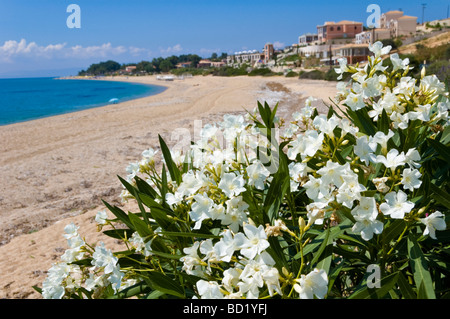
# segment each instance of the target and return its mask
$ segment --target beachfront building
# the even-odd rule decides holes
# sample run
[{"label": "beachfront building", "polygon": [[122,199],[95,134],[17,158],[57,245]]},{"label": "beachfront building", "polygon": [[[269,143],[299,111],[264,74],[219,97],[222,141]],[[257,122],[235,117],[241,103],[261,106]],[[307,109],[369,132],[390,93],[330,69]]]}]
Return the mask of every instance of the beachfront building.
[{"label": "beachfront building", "polygon": [[417,17],[404,15],[403,11],[394,10],[396,11],[389,11],[381,15],[379,23],[381,29],[388,29],[390,32],[390,37],[394,38],[396,37],[415,34],[417,26]]},{"label": "beachfront building", "polygon": [[316,34],[311,33],[307,33],[300,36],[299,35],[298,43],[300,46],[304,46],[309,45],[318,41],[318,35]]},{"label": "beachfront building", "polygon": [[176,66],[174,67],[179,68],[187,68],[191,67],[191,62],[183,62],[176,64]]},{"label": "beachfront building", "polygon": [[264,47],[264,64],[268,64],[269,61],[273,59],[274,53],[274,49],[273,44],[269,43],[267,43]]},{"label": "beachfront building", "polygon": [[262,63],[264,60],[265,54],[260,52],[256,50],[251,50],[253,51],[244,51],[236,52],[234,53],[236,54],[227,56],[227,64],[229,65],[246,63],[252,65],[252,66],[258,63]]},{"label": "beachfront building", "polygon": [[354,44],[352,43],[333,49],[333,55],[335,59],[342,58],[346,58],[348,64],[355,64],[359,62],[367,61],[367,57],[371,54],[368,48],[369,44],[365,43],[361,44]]},{"label": "beachfront building", "polygon": [[218,61],[216,62],[212,61],[211,63],[211,67],[219,68],[222,67],[226,66],[226,60],[222,60],[224,61]]},{"label": "beachfront building", "polygon": [[210,60],[206,59],[202,59],[202,61],[201,59],[197,65],[197,68],[207,68],[211,67],[212,62]]},{"label": "beachfront building", "polygon": [[326,22],[322,25],[317,26],[318,42],[321,43],[329,43],[334,40],[343,39],[354,39],[357,34],[363,32],[363,23],[352,21],[344,20],[336,23],[334,22]]},{"label": "beachfront building", "polygon": [[135,71],[137,67],[135,66],[128,66],[125,68],[125,72],[130,73]]},{"label": "beachfront building", "polygon": [[309,57],[315,57],[321,59],[328,59],[333,51],[334,50],[342,46],[343,45],[335,44],[322,44],[320,45],[313,45],[301,47],[299,48],[299,52],[302,56]]},{"label": "beachfront building", "polygon": [[365,44],[363,43],[371,44],[377,42],[377,41],[390,38],[390,30],[385,28],[381,29],[374,28],[369,30],[356,34],[355,41],[356,44]]}]

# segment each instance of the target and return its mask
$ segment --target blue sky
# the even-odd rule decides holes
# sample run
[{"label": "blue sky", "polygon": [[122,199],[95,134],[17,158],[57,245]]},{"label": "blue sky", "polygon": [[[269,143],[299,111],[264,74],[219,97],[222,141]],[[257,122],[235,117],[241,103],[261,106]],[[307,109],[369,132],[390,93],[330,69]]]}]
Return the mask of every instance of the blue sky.
[{"label": "blue sky", "polygon": [[[425,21],[446,18],[450,0],[401,0],[339,1],[323,0],[319,1],[289,0],[230,0],[226,1],[210,0],[70,0],[0,0],[0,77],[71,75],[93,63],[111,59],[123,63],[138,62],[142,60],[150,60],[154,57],[194,53],[207,58],[214,52],[225,52],[230,53],[243,50],[260,50],[267,41],[282,46],[296,43],[299,35],[309,32],[316,32],[316,26],[326,21],[354,20],[364,23],[369,15],[365,10],[370,3],[379,4],[382,12],[401,9],[408,15],[416,16],[422,21],[422,3],[426,3]],[[81,12],[81,28],[67,28],[66,21],[70,14],[65,11],[71,3],[79,5]]]}]

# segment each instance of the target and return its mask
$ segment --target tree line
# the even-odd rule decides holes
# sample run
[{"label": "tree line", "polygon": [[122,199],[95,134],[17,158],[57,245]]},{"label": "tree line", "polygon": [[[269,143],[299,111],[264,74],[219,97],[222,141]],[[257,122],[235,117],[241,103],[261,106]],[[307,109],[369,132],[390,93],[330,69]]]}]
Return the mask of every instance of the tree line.
[{"label": "tree line", "polygon": [[[122,64],[112,60],[110,60],[103,62],[91,64],[86,70],[79,71],[78,76],[92,75],[95,76],[113,74],[125,69],[128,66],[136,66],[135,73],[162,73],[169,72],[177,67],[175,66],[180,63],[191,63],[187,66],[195,69],[203,58],[196,54],[182,54],[184,55],[177,56],[173,55],[165,58],[162,57],[154,58],[150,61],[142,61],[138,63]],[[213,53],[209,59],[212,61],[219,61],[226,58],[227,54],[223,52],[220,56],[216,53]]]}]

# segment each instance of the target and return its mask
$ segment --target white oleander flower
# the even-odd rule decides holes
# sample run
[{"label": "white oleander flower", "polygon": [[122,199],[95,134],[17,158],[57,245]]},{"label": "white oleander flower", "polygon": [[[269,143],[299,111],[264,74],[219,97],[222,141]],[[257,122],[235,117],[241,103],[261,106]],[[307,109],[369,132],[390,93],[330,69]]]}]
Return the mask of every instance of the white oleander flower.
[{"label": "white oleander flower", "polygon": [[400,155],[397,149],[391,149],[386,156],[386,157],[382,155],[378,155],[376,159],[377,163],[381,163],[387,168],[391,168],[389,169],[395,170],[396,167],[405,165],[405,161],[406,159],[403,151]]},{"label": "white oleander flower", "polygon": [[424,231],[423,235],[429,235],[432,239],[437,239],[436,236],[435,231],[437,230],[442,231],[446,229],[445,215],[438,211],[437,211],[424,218],[420,218],[420,220],[426,227]]},{"label": "white oleander flower", "polygon": [[383,177],[379,178],[374,178],[372,181],[376,187],[379,192],[383,193],[387,193],[390,189],[390,187],[385,183],[388,181],[388,177]]},{"label": "white oleander flower", "polygon": [[445,83],[441,82],[437,76],[433,74],[434,75],[426,76],[421,80],[420,85],[420,89],[424,91],[424,92],[431,93],[435,96],[445,93]]},{"label": "white oleander flower", "polygon": [[203,220],[211,218],[210,212],[215,202],[207,196],[207,195],[203,193],[201,194],[197,194],[193,196],[194,201],[191,207],[191,211],[189,213],[191,219],[196,222],[193,229],[200,229]]},{"label": "white oleander flower", "polygon": [[408,189],[408,190],[412,191],[419,188],[422,182],[420,179],[422,175],[417,169],[413,169],[407,168],[403,170],[401,183],[402,183],[404,189]]},{"label": "white oleander flower", "polygon": [[[326,134],[331,137],[335,136],[334,135],[333,130],[338,126],[339,122],[339,118],[334,115],[332,116],[331,116],[328,120],[326,115],[320,115],[315,117],[313,121],[313,125],[316,129],[321,131],[322,133]],[[312,156],[314,155],[309,155]]]},{"label": "white oleander flower", "polygon": [[42,291],[42,295],[44,299],[61,299],[65,294],[65,288],[63,284],[63,280],[69,276],[72,269],[72,266],[66,263],[57,263],[52,266],[48,271],[47,276],[43,283]]},{"label": "white oleander flower", "polygon": [[198,242],[194,242],[194,243],[191,247],[187,247],[183,249],[183,251],[186,255],[180,258],[180,261],[183,262],[182,270],[186,272],[187,274],[194,275],[195,275],[202,271],[198,269],[202,262],[201,258],[198,255],[198,251],[200,243]]},{"label": "white oleander flower", "polygon": [[409,58],[406,58],[402,60],[399,56],[398,53],[395,53],[390,56],[390,59],[393,65],[393,72],[397,71],[397,70],[401,69],[405,70],[409,65]]},{"label": "white oleander flower", "polygon": [[349,93],[343,103],[350,107],[353,111],[355,111],[364,108],[366,105],[363,97],[361,94]]},{"label": "white oleander flower", "polygon": [[[191,170],[182,175],[182,181],[177,190],[178,194],[178,199],[183,197],[184,196],[191,196],[197,192],[200,188],[206,185],[205,181],[199,172],[195,172]],[[174,197],[177,198],[177,196]]]},{"label": "white oleander flower", "polygon": [[294,285],[294,288],[299,295],[300,299],[314,299],[314,294],[318,299],[323,299],[327,293],[328,289],[328,278],[326,272],[322,269],[320,270],[316,268],[313,271],[306,275],[300,275],[302,276],[294,281],[298,282]]},{"label": "white oleander flower", "polygon": [[264,228],[261,224],[257,229],[255,226],[248,224],[244,225],[244,232],[246,236],[245,241],[240,245],[241,250],[240,253],[249,259],[253,259],[256,255],[260,253],[270,246],[269,242],[267,240],[267,236],[265,232]]},{"label": "white oleander flower", "polygon": [[153,255],[151,247],[152,240],[145,242],[143,238],[137,233],[139,232],[134,232],[131,237],[130,239],[130,243],[136,248],[136,252],[141,252],[147,257]]},{"label": "white oleander flower", "polygon": [[197,289],[199,294],[201,297],[201,299],[222,299],[225,297],[224,296],[220,290],[220,287],[218,283],[214,281],[211,281],[199,280],[196,284]]},{"label": "white oleander flower", "polygon": [[415,85],[417,80],[415,78],[409,77],[402,77],[395,87],[394,87],[392,92],[397,95],[401,95],[410,96],[414,94],[419,88]]},{"label": "white oleander flower", "polygon": [[431,104],[427,104],[425,105],[419,105],[414,109],[416,110],[408,112],[408,116],[410,120],[420,120],[424,122],[426,122],[430,121]]},{"label": "white oleander flower", "polygon": [[361,84],[357,83],[354,84],[354,89],[356,93],[362,94],[362,98],[367,98],[376,97],[380,95],[383,88],[382,85],[379,80],[378,76],[374,75],[376,76],[374,76],[370,78],[366,78]]},{"label": "white oleander flower", "polygon": [[354,217],[356,222],[352,228],[352,231],[356,233],[360,233],[362,238],[367,241],[373,238],[373,234],[380,234],[383,229],[383,222],[376,220],[378,213],[375,198],[371,197],[362,197],[358,206],[355,207],[351,212]]},{"label": "white oleander flower", "polygon": [[323,201],[323,199],[329,196],[330,190],[329,185],[328,185],[322,181],[322,178],[316,178],[312,175],[308,175],[309,177],[309,181],[302,186],[306,189],[306,193],[308,197],[312,200],[316,202],[319,201]]},{"label": "white oleander flower", "polygon": [[127,174],[128,172],[127,179],[129,182],[134,179],[134,178],[140,171],[140,166],[139,162],[134,162],[136,163],[129,163],[129,164],[126,168],[126,169]]},{"label": "white oleander flower", "polygon": [[414,148],[410,148],[405,155],[405,162],[412,168],[417,168],[421,167],[421,164],[417,163],[417,162],[421,160],[421,158],[420,153]]},{"label": "white oleander flower", "polygon": [[223,273],[222,284],[225,289],[229,292],[232,293],[237,286],[240,280],[239,278],[242,272],[242,269],[238,268],[227,268]]},{"label": "white oleander flower", "polygon": [[252,186],[256,186],[254,187],[261,190],[264,190],[265,186],[264,182],[270,174],[270,173],[267,169],[260,161],[256,161],[256,162],[248,166],[246,169],[249,179],[248,184]]},{"label": "white oleander flower", "polygon": [[304,163],[299,163],[291,162],[288,167],[291,180],[290,184],[291,188],[291,192],[297,191],[300,181],[301,183],[301,179],[306,177],[308,172],[312,170],[306,165],[308,164]]},{"label": "white oleander flower", "polygon": [[376,58],[380,57],[383,55],[389,54],[389,53],[392,48],[392,46],[385,46],[384,48],[382,42],[378,41],[373,44],[369,44],[369,50],[374,53],[375,57]]},{"label": "white oleander flower", "polygon": [[111,273],[115,270],[117,266],[118,258],[114,256],[112,252],[110,250],[106,248],[103,242],[100,242],[100,244],[96,246],[95,250],[92,256],[93,258],[91,262],[93,266],[100,267],[98,268],[104,267],[104,271],[106,275],[107,274]]},{"label": "white oleander flower", "polygon": [[296,140],[292,141],[290,144],[292,147],[288,149],[288,153],[287,154],[289,159],[294,160],[299,153],[304,160],[307,156],[312,157],[316,154],[316,152],[322,148],[322,144],[324,139],[324,134],[322,133],[319,134],[316,130],[308,130],[303,134],[299,134]]},{"label": "white oleander flower", "polygon": [[231,198],[237,196],[241,193],[246,191],[245,186],[244,188],[245,182],[243,176],[239,174],[237,175],[233,173],[224,173],[218,185],[218,186],[224,193],[227,197]]},{"label": "white oleander flower", "polygon": [[355,173],[355,176],[348,176],[344,177],[345,182],[339,187],[336,197],[337,202],[340,203],[349,208],[353,208],[353,201],[361,199],[361,192],[366,191],[366,187],[365,187],[358,182],[358,178]]},{"label": "white oleander flower", "polygon": [[354,173],[350,170],[350,166],[348,162],[346,164],[342,165],[336,162],[328,160],[325,166],[319,169],[317,173],[321,175],[322,183],[326,185],[332,184],[339,188],[345,181],[345,177],[353,176]]},{"label": "white oleander flower", "polygon": [[376,156],[374,153],[376,149],[376,144],[372,143],[369,143],[369,138],[365,135],[362,136],[357,138],[356,143],[354,147],[354,153],[359,157],[361,161],[365,162],[366,166],[370,164],[370,162],[375,162],[376,160]]},{"label": "white oleander flower", "polygon": [[347,59],[345,58],[340,58],[337,60],[340,66],[338,67],[340,68],[335,68],[335,72],[339,75],[337,79],[337,80],[341,80],[343,76],[343,74],[350,71],[350,70],[347,65]]},{"label": "white oleander flower", "polygon": [[221,239],[214,246],[215,254],[219,257],[221,261],[230,262],[231,259],[235,251],[240,249],[239,248],[243,243],[245,239],[245,235],[241,233],[237,233],[234,237],[232,231],[228,230],[224,230],[221,234]]},{"label": "white oleander flower", "polygon": [[325,217],[325,208],[329,205],[325,202],[314,202],[310,204],[306,205],[308,221],[308,225],[312,225],[314,224],[318,225],[322,225]]},{"label": "white oleander flower", "polygon": [[98,212],[97,213],[95,217],[95,221],[100,225],[102,225],[106,224],[108,216],[106,210],[102,210]]},{"label": "white oleander flower", "polygon": [[[385,132],[378,131],[373,137],[369,137],[369,143],[376,143],[380,145],[382,149],[383,154],[386,154],[387,150],[387,142],[390,141],[388,140],[394,136],[394,132],[393,131],[389,129],[388,134],[383,133]],[[377,147],[373,146],[372,148],[374,149]]]},{"label": "white oleander flower", "polygon": [[395,111],[391,113],[390,117],[389,117],[393,124],[394,128],[406,129],[408,127],[409,117],[409,113],[407,114],[402,114],[398,112]]},{"label": "white oleander flower", "polygon": [[414,208],[414,204],[407,200],[407,195],[403,191],[399,190],[398,193],[392,192],[386,194],[385,198],[386,202],[381,204],[380,207],[381,212],[385,215],[389,215],[391,218],[398,219],[403,219],[405,214],[410,212]]}]

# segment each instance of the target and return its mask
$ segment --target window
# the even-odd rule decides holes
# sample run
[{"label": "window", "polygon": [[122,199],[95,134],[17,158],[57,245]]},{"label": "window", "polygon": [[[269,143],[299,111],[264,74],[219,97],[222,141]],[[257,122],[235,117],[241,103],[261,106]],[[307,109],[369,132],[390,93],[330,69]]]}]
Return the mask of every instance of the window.
[{"label": "window", "polygon": [[337,28],[338,31],[341,31],[341,27],[339,25]]},{"label": "window", "polygon": [[330,27],[330,31],[334,31],[334,27]]}]

